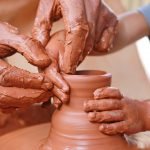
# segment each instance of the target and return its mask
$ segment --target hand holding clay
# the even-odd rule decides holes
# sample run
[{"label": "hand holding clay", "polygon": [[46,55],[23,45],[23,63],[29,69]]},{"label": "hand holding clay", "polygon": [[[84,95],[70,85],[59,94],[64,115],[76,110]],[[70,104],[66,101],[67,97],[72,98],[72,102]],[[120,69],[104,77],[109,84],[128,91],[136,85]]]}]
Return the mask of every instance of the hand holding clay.
[{"label": "hand holding clay", "polygon": [[40,74],[32,74],[26,71],[19,69],[15,67],[7,67],[9,68],[4,68],[0,71],[2,71],[2,74],[0,74],[0,108],[11,108],[24,107],[35,103],[44,102],[48,100],[52,94],[48,89],[52,88],[52,84],[46,79],[44,79],[44,75]]},{"label": "hand holding clay", "polygon": [[66,73],[75,73],[76,69],[78,65],[85,57],[88,53],[90,53],[93,49],[107,50],[112,47],[112,44],[116,30],[117,22],[116,16],[112,12],[111,10],[107,8],[103,1],[99,0],[77,0],[79,1],[73,0],[40,0],[40,2],[33,30],[33,37],[39,41],[45,46],[48,42],[50,38],[50,33],[52,26],[52,22],[59,20],[63,16],[66,31],[65,46],[65,50],[61,65],[61,70]]},{"label": "hand holding clay", "polygon": [[142,102],[136,100],[132,100],[128,98],[122,96],[122,95],[118,89],[111,87],[105,87],[107,88],[97,89],[94,93],[94,99],[96,100],[91,100],[85,103],[84,107],[86,112],[89,112],[88,117],[91,122],[95,122],[100,123],[100,125],[99,130],[104,133],[110,135],[127,133],[125,134],[132,134],[143,131],[145,130],[144,113]]},{"label": "hand holding clay", "polygon": [[50,64],[50,60],[45,52],[45,50],[43,46],[37,41],[32,39],[27,36],[23,35],[21,35],[17,29],[17,28],[14,27],[8,24],[9,23],[0,22],[0,34],[1,32],[0,39],[0,47],[1,51],[0,54],[0,58],[2,58],[11,55],[16,52],[16,51],[20,53],[32,64],[37,66],[41,68],[46,67]]},{"label": "hand holding clay", "polygon": [[4,61],[2,60],[0,60],[0,86],[9,87],[29,88],[36,89],[42,89],[46,91],[51,90],[53,86],[51,82],[44,74],[40,73],[31,73],[22,69],[12,66]]},{"label": "hand holding clay", "polygon": [[46,51],[48,55],[51,59],[52,61],[51,65],[43,70],[43,71],[46,75],[46,76],[50,78],[50,79],[54,84],[53,92],[54,94],[58,99],[54,99],[54,105],[58,108],[62,103],[66,103],[69,99],[69,87],[66,82],[63,78],[60,72],[60,65],[59,65],[61,61],[58,60],[62,60],[61,56],[63,56],[64,52],[64,44],[65,32],[58,32],[54,34],[49,42],[46,47]]},{"label": "hand holding clay", "polygon": [[0,108],[11,108],[24,107],[35,103],[44,102],[48,100],[52,94],[49,90],[51,90],[53,86],[49,79],[44,76],[46,75],[42,74],[39,74],[31,73],[27,71],[12,66],[6,63],[5,61],[1,60],[0,61]]},{"label": "hand holding clay", "polygon": [[[4,61],[0,59],[0,107],[3,108],[10,108],[23,107],[39,102],[44,102],[48,100],[49,100],[50,96],[52,95],[50,91],[53,87],[53,86],[51,82],[44,74],[39,74],[31,73],[29,72],[10,65]],[[13,54],[17,51],[24,55],[31,63],[38,66],[39,67],[45,67],[50,64],[50,60],[46,53],[45,54],[44,49],[40,43],[33,40],[28,37],[21,35],[18,32],[15,28],[6,23],[4,23],[0,22],[0,30],[1,34],[0,39],[0,58],[3,58],[9,56]]]}]

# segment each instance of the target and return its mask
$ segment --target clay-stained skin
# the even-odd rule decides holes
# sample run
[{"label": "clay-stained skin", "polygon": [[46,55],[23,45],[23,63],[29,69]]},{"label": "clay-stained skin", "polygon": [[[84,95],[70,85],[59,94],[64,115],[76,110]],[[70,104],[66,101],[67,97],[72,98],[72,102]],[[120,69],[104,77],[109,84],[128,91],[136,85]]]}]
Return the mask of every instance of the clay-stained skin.
[{"label": "clay-stained skin", "polygon": [[49,99],[52,95],[50,92],[46,92],[43,90],[27,89],[11,87],[4,87],[0,86],[0,108],[4,109],[8,108],[12,108],[25,107],[29,106],[35,103],[38,103],[48,101]]},{"label": "clay-stained skin", "polygon": [[12,108],[23,107],[36,103],[48,101],[52,95],[52,92],[50,92],[53,86],[49,79],[44,76],[46,75],[42,74],[37,74],[31,73],[27,71],[20,69],[16,67],[13,67],[4,61],[2,60],[0,60],[0,108]]},{"label": "clay-stained skin", "polygon": [[65,43],[65,51],[64,56],[62,59],[61,68],[63,72],[72,74],[75,73],[77,67],[80,62],[82,62],[86,55],[91,52],[93,48],[96,50],[100,49],[105,51],[111,49],[113,41],[116,32],[117,24],[117,19],[115,15],[105,5],[102,0],[78,0],[78,2],[75,0],[40,0],[40,3],[35,21],[35,24],[33,30],[33,37],[38,40],[44,45],[49,41],[50,37],[50,32],[53,22],[59,19],[63,16],[65,27],[66,34]]},{"label": "clay-stained skin", "polygon": [[17,52],[16,51],[16,50],[8,46],[4,45],[1,45],[0,43],[0,58],[4,58],[12,55]]},{"label": "clay-stained skin", "polygon": [[33,38],[34,38],[41,42],[43,46],[47,46],[46,45],[50,39],[50,32],[52,27],[53,21],[56,21],[61,18],[61,14],[59,5],[57,0],[40,0],[39,5],[37,12],[37,14],[35,19],[34,26],[32,33]]},{"label": "clay-stained skin", "polygon": [[119,89],[112,87],[106,87],[108,88],[103,88],[97,89],[94,93],[94,99],[96,100],[90,100],[84,103],[84,110],[88,113],[88,117],[91,122],[100,123],[99,130],[104,133],[110,135],[121,134],[125,133],[128,134],[132,134],[146,130],[145,121],[147,116],[146,115],[145,111],[146,107],[145,108],[145,103],[135,100],[132,100],[128,98],[123,96],[119,90]]},{"label": "clay-stained skin", "polygon": [[48,55],[51,59],[52,61],[51,65],[43,70],[45,74],[49,77],[54,84],[53,92],[55,96],[59,98],[59,100],[55,100],[54,98],[54,103],[56,107],[59,107],[62,103],[66,103],[69,99],[69,87],[65,80],[63,78],[61,73],[61,69],[59,63],[60,65],[60,57],[63,56],[64,52],[64,43],[65,33],[63,32],[58,32],[53,35],[52,35],[51,39],[48,43],[46,47],[46,51]]},{"label": "clay-stained skin", "polygon": [[40,89],[47,90],[51,90],[53,86],[51,82],[48,78],[46,78],[44,74],[41,74],[31,73],[27,71],[20,69],[16,67],[11,66],[2,60],[0,60],[0,85],[3,86],[10,87],[15,86],[13,87],[27,88]]},{"label": "clay-stained skin", "polygon": [[[44,48],[38,41],[34,40],[33,39],[23,35],[21,35],[17,29],[18,28],[16,28],[12,26],[7,23],[0,22],[0,34],[1,32],[0,39],[0,48],[2,48],[2,52],[0,55],[1,58],[5,57],[3,56],[8,56],[14,53],[15,51],[15,50],[20,53],[24,56],[25,56],[28,61],[32,64],[37,66],[41,68],[48,66],[50,64],[50,60],[45,52],[45,50]],[[9,48],[11,47],[12,49]]]},{"label": "clay-stained skin", "polygon": [[[36,73],[31,73],[22,69],[12,66],[3,60],[1,59],[0,62],[0,107],[3,108],[12,108],[23,107],[36,103],[48,101],[52,95],[51,91],[53,87],[53,85],[50,80],[50,79],[45,76],[45,74],[40,73],[34,74]],[[1,31],[0,40],[0,58],[6,58],[4,57],[10,56],[15,53],[18,52],[24,55],[30,63],[36,65],[41,68],[46,67],[50,64],[50,59],[46,53],[44,48],[39,42],[28,37],[23,35],[20,35],[17,29],[14,27],[6,23],[0,22],[0,33]]]}]

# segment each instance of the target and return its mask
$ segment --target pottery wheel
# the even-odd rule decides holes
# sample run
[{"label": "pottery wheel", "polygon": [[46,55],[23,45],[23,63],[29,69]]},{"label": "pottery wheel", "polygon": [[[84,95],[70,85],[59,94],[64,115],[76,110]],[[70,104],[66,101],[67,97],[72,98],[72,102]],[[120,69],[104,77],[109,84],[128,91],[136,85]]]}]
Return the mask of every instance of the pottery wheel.
[{"label": "pottery wheel", "polygon": [[41,145],[47,137],[50,129],[50,124],[48,123],[44,124],[38,125],[30,127],[29,127],[19,130],[12,132],[0,137],[0,150],[38,150],[39,145]]}]

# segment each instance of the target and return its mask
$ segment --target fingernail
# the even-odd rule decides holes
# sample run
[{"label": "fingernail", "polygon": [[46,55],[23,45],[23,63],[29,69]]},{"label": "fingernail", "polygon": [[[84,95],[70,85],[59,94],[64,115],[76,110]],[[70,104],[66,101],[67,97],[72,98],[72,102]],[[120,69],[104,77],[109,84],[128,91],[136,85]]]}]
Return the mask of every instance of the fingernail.
[{"label": "fingernail", "polygon": [[84,111],[88,112],[89,108],[88,103],[86,100],[83,105],[84,109]]},{"label": "fingernail", "polygon": [[69,87],[67,86],[63,86],[62,91],[66,93],[70,92],[69,91]]},{"label": "fingernail", "polygon": [[91,111],[88,115],[88,117],[90,121],[94,121],[96,118],[96,113],[92,112]]},{"label": "fingernail", "polygon": [[94,92],[94,97],[95,99],[99,99],[102,94],[103,89],[99,89]]},{"label": "fingernail", "polygon": [[103,90],[103,88],[99,89],[97,89],[94,93],[95,95],[99,95]]},{"label": "fingernail", "polygon": [[100,125],[99,128],[100,131],[103,131],[104,130],[104,126],[102,125]]}]

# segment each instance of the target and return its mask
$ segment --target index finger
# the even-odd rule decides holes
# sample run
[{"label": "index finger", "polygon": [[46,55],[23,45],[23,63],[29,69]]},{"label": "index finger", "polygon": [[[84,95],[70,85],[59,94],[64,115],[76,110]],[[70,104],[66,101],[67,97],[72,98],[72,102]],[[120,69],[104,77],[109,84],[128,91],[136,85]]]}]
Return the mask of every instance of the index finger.
[{"label": "index finger", "polygon": [[86,41],[88,36],[89,30],[89,29],[86,16],[85,9],[84,1],[83,0],[79,0],[78,2],[75,0],[60,0],[60,3],[62,8],[62,12],[64,20],[66,31],[66,32],[65,51],[63,61],[62,67],[62,71],[66,73],[74,73],[79,62],[82,56],[83,50],[84,50]]},{"label": "index finger", "polygon": [[27,36],[23,35],[20,34],[18,30],[14,27],[7,23],[0,22],[0,30],[1,34],[0,39],[0,43],[1,45],[5,45],[11,47],[17,51],[21,54],[32,64],[37,66],[41,68],[47,67],[50,63],[51,62],[45,51],[44,47],[37,41]]}]

